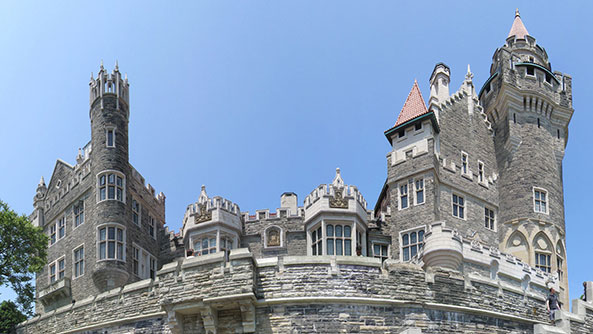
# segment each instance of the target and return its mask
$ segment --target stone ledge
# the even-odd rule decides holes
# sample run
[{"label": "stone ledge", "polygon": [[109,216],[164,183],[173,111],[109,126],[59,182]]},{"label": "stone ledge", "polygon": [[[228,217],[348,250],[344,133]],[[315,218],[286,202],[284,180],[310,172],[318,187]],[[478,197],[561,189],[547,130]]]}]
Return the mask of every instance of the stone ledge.
[{"label": "stone ledge", "polygon": [[330,256],[287,256],[283,258],[283,264],[286,266],[292,265],[313,264],[325,264],[330,265],[332,257]]},{"label": "stone ledge", "polygon": [[181,267],[183,270],[194,267],[212,263],[221,263],[225,261],[225,256],[224,252],[217,252],[217,253],[200,256],[193,257],[184,259]]},{"label": "stone ledge", "polygon": [[240,248],[238,249],[234,249],[230,251],[229,260],[234,260],[246,258],[252,258],[253,260],[253,255],[249,250],[248,248]]},{"label": "stone ledge", "polygon": [[138,316],[122,318],[121,319],[105,322],[95,324],[73,329],[66,331],[61,332],[62,334],[66,334],[82,332],[88,331],[101,328],[109,327],[124,323],[132,322],[151,318],[162,317],[166,317],[166,312],[162,311],[163,312],[158,312],[146,314]]},{"label": "stone ledge", "polygon": [[255,263],[258,268],[265,267],[273,267],[278,265],[278,257],[270,257],[268,258],[257,258],[255,259]]},{"label": "stone ledge", "polygon": [[358,304],[381,305],[394,305],[400,307],[423,308],[474,314],[515,321],[523,323],[536,324],[544,324],[540,321],[523,317],[472,307],[426,302],[414,302],[383,298],[355,297],[324,297],[320,296],[318,297],[290,297],[263,299],[256,300],[256,306],[263,306],[281,304],[327,304],[335,303],[340,304]]},{"label": "stone ledge", "polygon": [[153,279],[148,278],[150,279],[145,279],[140,281],[125,285],[122,290],[123,291],[120,292],[125,293],[145,288],[149,288],[152,284]]},{"label": "stone ledge", "polygon": [[174,272],[177,270],[178,265],[178,261],[173,261],[162,266],[162,267],[158,272],[157,270],[157,275],[163,275],[167,273]]},{"label": "stone ledge", "polygon": [[381,259],[372,257],[354,256],[336,256],[336,263],[339,265],[355,265],[371,267],[376,267],[380,268],[382,265]]}]

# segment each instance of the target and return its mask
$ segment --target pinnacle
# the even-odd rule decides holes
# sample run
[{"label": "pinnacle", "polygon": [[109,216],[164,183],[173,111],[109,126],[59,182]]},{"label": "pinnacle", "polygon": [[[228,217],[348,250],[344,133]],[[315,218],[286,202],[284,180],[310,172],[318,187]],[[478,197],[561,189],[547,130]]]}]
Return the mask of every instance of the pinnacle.
[{"label": "pinnacle", "polygon": [[515,13],[515,17],[510,31],[508,37],[515,36],[517,40],[518,39],[525,39],[525,36],[529,34],[526,28],[521,19],[520,14],[518,8],[517,8]]}]

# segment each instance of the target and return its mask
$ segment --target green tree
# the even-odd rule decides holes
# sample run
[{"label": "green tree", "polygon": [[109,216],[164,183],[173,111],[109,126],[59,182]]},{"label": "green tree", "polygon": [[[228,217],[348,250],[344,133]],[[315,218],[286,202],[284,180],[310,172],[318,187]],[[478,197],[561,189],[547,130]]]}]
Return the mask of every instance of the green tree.
[{"label": "green tree", "polygon": [[36,227],[23,215],[19,215],[10,209],[8,205],[0,200],[0,286],[5,285],[9,285],[15,291],[18,296],[16,302],[26,314],[32,315],[32,306],[34,299],[34,288],[32,281],[35,273],[40,271],[46,263],[48,238],[43,232],[41,228]]},{"label": "green tree", "polygon": [[17,324],[26,320],[28,318],[22,313],[21,313],[16,304],[9,300],[7,301],[3,301],[0,305],[0,333],[14,333],[16,332],[15,328]]}]

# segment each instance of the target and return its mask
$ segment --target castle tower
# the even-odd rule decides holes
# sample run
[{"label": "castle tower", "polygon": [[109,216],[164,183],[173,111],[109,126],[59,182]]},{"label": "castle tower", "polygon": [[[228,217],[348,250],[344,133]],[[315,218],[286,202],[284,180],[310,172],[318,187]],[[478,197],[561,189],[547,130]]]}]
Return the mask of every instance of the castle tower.
[{"label": "castle tower", "polygon": [[494,141],[499,174],[499,215],[498,230],[501,250],[514,255],[526,263],[544,271],[559,274],[561,299],[567,305],[568,298],[562,170],[562,162],[568,135],[568,125],[573,112],[572,106],[571,77],[557,71],[553,72],[547,53],[528,32],[517,9],[511,29],[505,44],[494,52],[489,78],[480,91],[479,98],[495,131]]},{"label": "castle tower", "polygon": [[128,156],[129,86],[127,78],[123,80],[117,64],[111,74],[106,72],[102,63],[96,79],[91,76],[90,89],[90,105],[91,139],[93,162],[91,174],[97,177],[95,195],[97,205],[88,217],[95,225],[93,230],[97,229],[97,239],[107,242],[100,242],[100,246],[95,249],[89,248],[86,254],[97,259],[96,266],[92,274],[94,283],[98,290],[102,291],[123,285],[128,281],[129,275],[125,260],[126,256],[125,233],[129,234],[128,226],[129,222],[126,203],[127,185],[130,181],[131,173]]}]

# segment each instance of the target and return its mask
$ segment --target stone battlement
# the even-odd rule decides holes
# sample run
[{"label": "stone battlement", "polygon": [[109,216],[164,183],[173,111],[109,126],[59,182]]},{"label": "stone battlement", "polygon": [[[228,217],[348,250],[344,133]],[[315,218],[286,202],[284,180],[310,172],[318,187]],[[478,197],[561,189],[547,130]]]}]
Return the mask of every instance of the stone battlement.
[{"label": "stone battlement", "polygon": [[[459,316],[472,317],[478,316],[484,319],[506,319],[508,326],[531,327],[546,324],[545,291],[531,288],[525,292],[503,279],[504,265],[500,266],[500,279],[495,283],[478,272],[468,275],[448,269],[432,268],[425,271],[421,266],[388,260],[382,263],[378,258],[342,256],[291,256],[257,259],[246,249],[233,249],[227,258],[223,252],[197,257],[182,258],[165,265],[158,271],[156,280],[147,279],[96,295],[33,318],[19,325],[19,333],[59,332],[72,333],[81,331],[134,328],[141,322],[155,331],[179,333],[196,328],[222,332],[226,322],[240,320],[236,325],[243,328],[243,332],[266,332],[265,326],[276,311],[272,305],[281,304],[288,308],[292,305],[309,308],[337,308],[345,304],[360,308],[361,316],[373,314],[374,307],[386,307],[400,311],[390,311],[391,315],[409,312],[409,308],[417,310],[437,310]],[[566,314],[574,327],[593,321],[592,304],[576,302],[580,310],[578,315]],[[531,287],[537,283],[535,279],[527,283]],[[286,317],[299,317],[304,316],[295,313]],[[237,318],[224,320],[233,313]]]},{"label": "stone battlement", "polygon": [[95,79],[92,73],[91,74],[90,83],[89,81],[90,99],[89,104],[92,106],[95,100],[111,93],[117,97],[116,108],[119,109],[119,105],[120,99],[128,105],[129,105],[129,85],[127,75],[122,79],[117,62],[116,60],[115,68],[109,75],[103,66],[103,62],[101,61],[100,69]]}]

